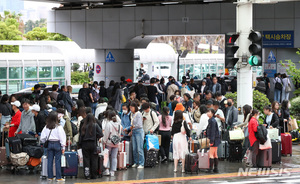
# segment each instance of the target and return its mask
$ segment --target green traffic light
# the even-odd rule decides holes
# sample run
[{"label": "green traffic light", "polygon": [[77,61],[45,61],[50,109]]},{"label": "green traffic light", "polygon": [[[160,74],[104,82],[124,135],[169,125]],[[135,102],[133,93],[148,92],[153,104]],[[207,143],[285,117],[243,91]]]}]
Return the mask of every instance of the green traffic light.
[{"label": "green traffic light", "polygon": [[248,63],[252,66],[260,66],[261,64],[261,58],[260,57],[255,55],[256,56],[250,56],[249,60],[248,58]]}]

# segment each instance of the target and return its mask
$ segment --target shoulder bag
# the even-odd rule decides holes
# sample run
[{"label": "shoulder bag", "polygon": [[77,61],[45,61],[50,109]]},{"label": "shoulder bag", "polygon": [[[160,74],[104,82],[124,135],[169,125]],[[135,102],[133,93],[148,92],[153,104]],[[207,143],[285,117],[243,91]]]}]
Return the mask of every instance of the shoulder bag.
[{"label": "shoulder bag", "polygon": [[51,129],[47,139],[44,144],[44,148],[48,148],[49,140],[52,130],[53,129]]},{"label": "shoulder bag", "polygon": [[120,143],[121,141],[121,139],[119,135],[120,133],[120,124],[118,130],[118,135],[113,135],[108,139],[115,145],[116,145]]}]

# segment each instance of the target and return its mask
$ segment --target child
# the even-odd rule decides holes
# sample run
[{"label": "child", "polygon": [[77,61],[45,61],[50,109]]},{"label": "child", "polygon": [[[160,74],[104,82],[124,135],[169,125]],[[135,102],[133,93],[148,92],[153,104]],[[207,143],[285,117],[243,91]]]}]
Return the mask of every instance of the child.
[{"label": "child", "polygon": [[[208,124],[206,132],[208,139],[209,137],[210,143],[210,148],[209,152],[210,158],[210,166],[208,172],[208,173],[212,173],[212,168],[214,173],[218,173],[218,161],[217,150],[220,143],[221,143],[219,131],[217,122],[214,117],[215,111],[214,109],[210,108],[207,112],[207,116],[209,117]],[[214,166],[214,170],[213,168]]]}]

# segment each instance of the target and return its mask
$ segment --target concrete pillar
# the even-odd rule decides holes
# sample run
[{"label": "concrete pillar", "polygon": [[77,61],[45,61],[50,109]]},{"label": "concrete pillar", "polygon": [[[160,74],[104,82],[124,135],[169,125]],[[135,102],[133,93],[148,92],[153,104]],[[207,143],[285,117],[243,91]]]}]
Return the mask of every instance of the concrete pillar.
[{"label": "concrete pillar", "polygon": [[[238,41],[238,43],[239,49],[237,54],[240,59],[237,65],[238,70],[237,75],[237,103],[238,107],[241,107],[247,104],[252,106],[253,102],[252,78],[252,70],[249,64],[245,66],[241,64],[242,60],[242,55],[247,55],[249,58],[250,54],[248,48],[250,44],[250,42],[248,39],[249,34],[253,24],[253,5],[251,1],[245,0],[238,0],[237,5],[236,12],[237,14],[236,19],[237,17],[236,26],[237,32],[241,33],[240,34]],[[239,117],[239,121],[242,121],[242,117],[240,115]]]},{"label": "concrete pillar", "polygon": [[134,71],[134,67],[133,54],[134,54],[133,49],[127,49],[129,50],[121,49],[114,49],[98,50],[99,49],[95,50],[95,56],[96,60],[95,63],[94,76],[94,80],[99,82],[99,81],[103,80],[106,82],[106,86],[109,86],[108,85],[111,80],[116,80],[114,81],[120,82],[120,77],[125,76],[127,80],[129,78],[133,80]]}]

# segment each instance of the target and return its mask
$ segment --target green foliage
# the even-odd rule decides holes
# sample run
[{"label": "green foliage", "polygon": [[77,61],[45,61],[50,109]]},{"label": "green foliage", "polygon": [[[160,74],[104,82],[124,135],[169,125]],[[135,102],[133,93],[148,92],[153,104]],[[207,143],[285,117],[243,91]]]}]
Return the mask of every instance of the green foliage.
[{"label": "green foliage", "polygon": [[[4,13],[4,17],[0,16],[0,40],[22,40],[22,33],[23,32],[19,31],[19,26],[20,24],[18,18],[19,20],[19,14],[17,15],[14,13],[11,14],[10,12],[6,11]],[[17,52],[19,51],[19,47],[17,46],[4,45],[0,45],[0,52]]]},{"label": "green foliage", "polygon": [[299,119],[300,117],[300,96],[298,97],[297,97],[291,100],[290,102],[291,106],[290,111],[291,115],[295,117],[297,119]]},{"label": "green foliage", "polygon": [[[264,106],[269,105],[271,104],[269,100],[266,96],[266,95],[256,90],[254,90],[253,93],[253,108],[259,110],[262,115]],[[237,102],[237,93],[228,93],[224,96],[227,98],[233,98],[235,102],[236,102]],[[236,107],[236,103],[235,104]]]},{"label": "green foliage", "polygon": [[77,63],[73,63],[71,68],[73,72],[74,70],[74,72],[78,71],[78,70],[80,67],[81,66]]},{"label": "green foliage", "polygon": [[90,80],[88,76],[88,73],[90,72],[81,72],[77,71],[75,72],[71,72],[71,84],[74,85],[80,85],[84,83],[85,82],[89,82]]},{"label": "green foliage", "polygon": [[35,27],[37,28],[33,28],[33,30],[28,32],[25,36],[27,40],[44,40],[61,41],[72,41],[69,38],[61,34],[57,33],[48,33],[46,27],[41,28],[39,27]]},{"label": "green foliage", "polygon": [[47,26],[47,20],[45,19],[39,19],[41,20],[31,21],[33,20],[28,20],[25,24],[25,33],[29,33],[27,32],[31,31],[36,27],[38,27],[43,28]]}]

